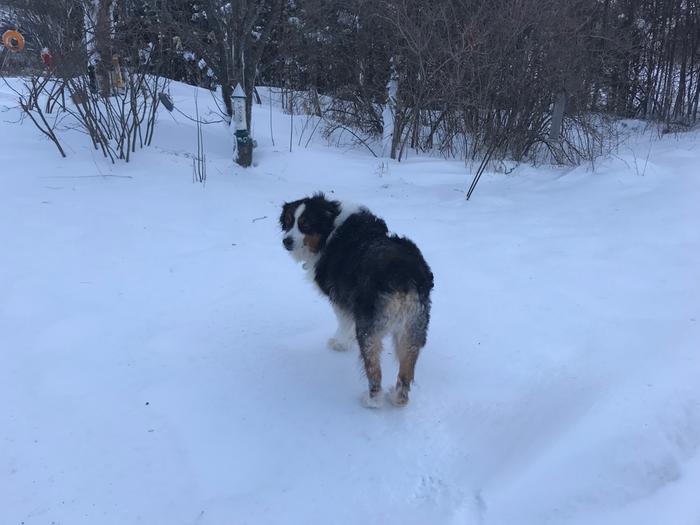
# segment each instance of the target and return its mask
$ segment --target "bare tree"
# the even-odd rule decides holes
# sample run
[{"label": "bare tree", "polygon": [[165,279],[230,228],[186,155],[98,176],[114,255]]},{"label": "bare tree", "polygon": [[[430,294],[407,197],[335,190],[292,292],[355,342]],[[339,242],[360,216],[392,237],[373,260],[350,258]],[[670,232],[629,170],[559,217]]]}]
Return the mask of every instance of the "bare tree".
[{"label": "bare tree", "polygon": [[234,2],[219,0],[206,0],[196,3],[176,1],[164,3],[161,14],[169,33],[181,41],[183,48],[192,52],[211,73],[221,87],[221,94],[224,116],[230,120],[233,114],[231,96],[236,84],[240,83],[246,94],[247,124],[250,130],[251,109],[254,89],[259,65],[266,44],[273,28],[278,21],[283,5],[283,0],[245,0]]}]

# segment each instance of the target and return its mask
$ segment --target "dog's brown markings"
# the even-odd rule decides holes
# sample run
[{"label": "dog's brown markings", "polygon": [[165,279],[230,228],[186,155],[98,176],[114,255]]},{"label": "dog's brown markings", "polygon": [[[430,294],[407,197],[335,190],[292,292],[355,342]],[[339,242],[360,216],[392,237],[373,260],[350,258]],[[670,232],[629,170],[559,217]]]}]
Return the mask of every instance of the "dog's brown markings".
[{"label": "dog's brown markings", "polygon": [[321,241],[322,237],[320,234],[309,234],[304,236],[303,240],[303,244],[309,248],[312,253],[318,253],[320,250]]}]

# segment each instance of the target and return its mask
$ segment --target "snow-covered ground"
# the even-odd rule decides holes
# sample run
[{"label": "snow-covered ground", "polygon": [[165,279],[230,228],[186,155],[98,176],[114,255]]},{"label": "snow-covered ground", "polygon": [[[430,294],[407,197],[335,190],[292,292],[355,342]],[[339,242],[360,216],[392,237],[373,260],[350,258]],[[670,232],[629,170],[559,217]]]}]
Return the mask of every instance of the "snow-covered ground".
[{"label": "snow-covered ground", "polygon": [[[512,175],[485,174],[470,203],[463,198],[470,179],[462,162],[412,156],[387,168],[363,149],[329,146],[317,135],[307,149],[296,144],[305,119],[295,118],[294,152],[289,153],[289,116],[273,111],[274,147],[270,142],[268,104],[255,108],[256,166],[245,171],[231,162],[230,140],[220,125],[205,126],[209,178],[205,187],[193,183],[190,154],[196,150],[194,125],[179,115],[162,113],[154,147],[136,153],[132,163],[111,166],[78,135],[69,135],[66,160],[28,123],[18,125],[16,108],[0,112],[0,524],[200,525],[307,523],[370,524],[699,524],[700,512],[700,140],[698,133],[660,139],[638,134],[595,170],[519,167]],[[436,277],[429,341],[419,361],[411,403],[404,409],[365,410],[358,401],[366,386],[357,356],[329,351],[324,344],[335,328],[332,310],[282,248],[277,221],[281,203],[316,190],[365,204],[420,246]],[[172,91],[178,107],[191,115],[193,88],[175,84]],[[397,370],[389,347],[384,358],[387,386]],[[0,107],[14,106],[14,97],[2,87]]]}]

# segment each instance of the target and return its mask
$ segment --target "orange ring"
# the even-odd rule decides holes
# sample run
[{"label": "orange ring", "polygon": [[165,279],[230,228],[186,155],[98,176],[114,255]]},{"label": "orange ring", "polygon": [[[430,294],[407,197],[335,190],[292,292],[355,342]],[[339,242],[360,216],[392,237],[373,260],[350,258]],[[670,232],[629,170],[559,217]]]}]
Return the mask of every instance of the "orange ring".
[{"label": "orange ring", "polygon": [[23,50],[25,45],[25,39],[19,31],[13,30],[8,30],[3,34],[2,39],[3,44],[9,51],[15,52]]}]

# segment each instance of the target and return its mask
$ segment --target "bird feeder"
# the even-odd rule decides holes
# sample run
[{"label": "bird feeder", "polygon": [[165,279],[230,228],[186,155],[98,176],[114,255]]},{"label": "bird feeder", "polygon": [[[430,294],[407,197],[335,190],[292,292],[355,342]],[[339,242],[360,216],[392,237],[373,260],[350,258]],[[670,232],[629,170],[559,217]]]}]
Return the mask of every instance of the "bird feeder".
[{"label": "bird feeder", "polygon": [[240,131],[247,131],[245,106],[246,96],[239,83],[237,84],[232,94],[233,104],[233,120],[235,125],[236,133]]},{"label": "bird feeder", "polygon": [[40,57],[45,66],[50,69],[53,65],[53,59],[52,55],[47,47],[44,47],[40,52]]},{"label": "bird feeder", "polygon": [[232,94],[233,106],[233,123],[235,127],[235,133],[238,153],[236,162],[243,167],[247,167],[251,165],[252,161],[252,155],[253,141],[249,134],[247,127],[246,102],[246,96],[239,83],[237,84]]},{"label": "bird feeder", "polygon": [[5,48],[12,52],[17,52],[23,50],[25,46],[25,40],[21,33],[15,30],[8,30],[3,34],[2,39],[3,44]]}]

